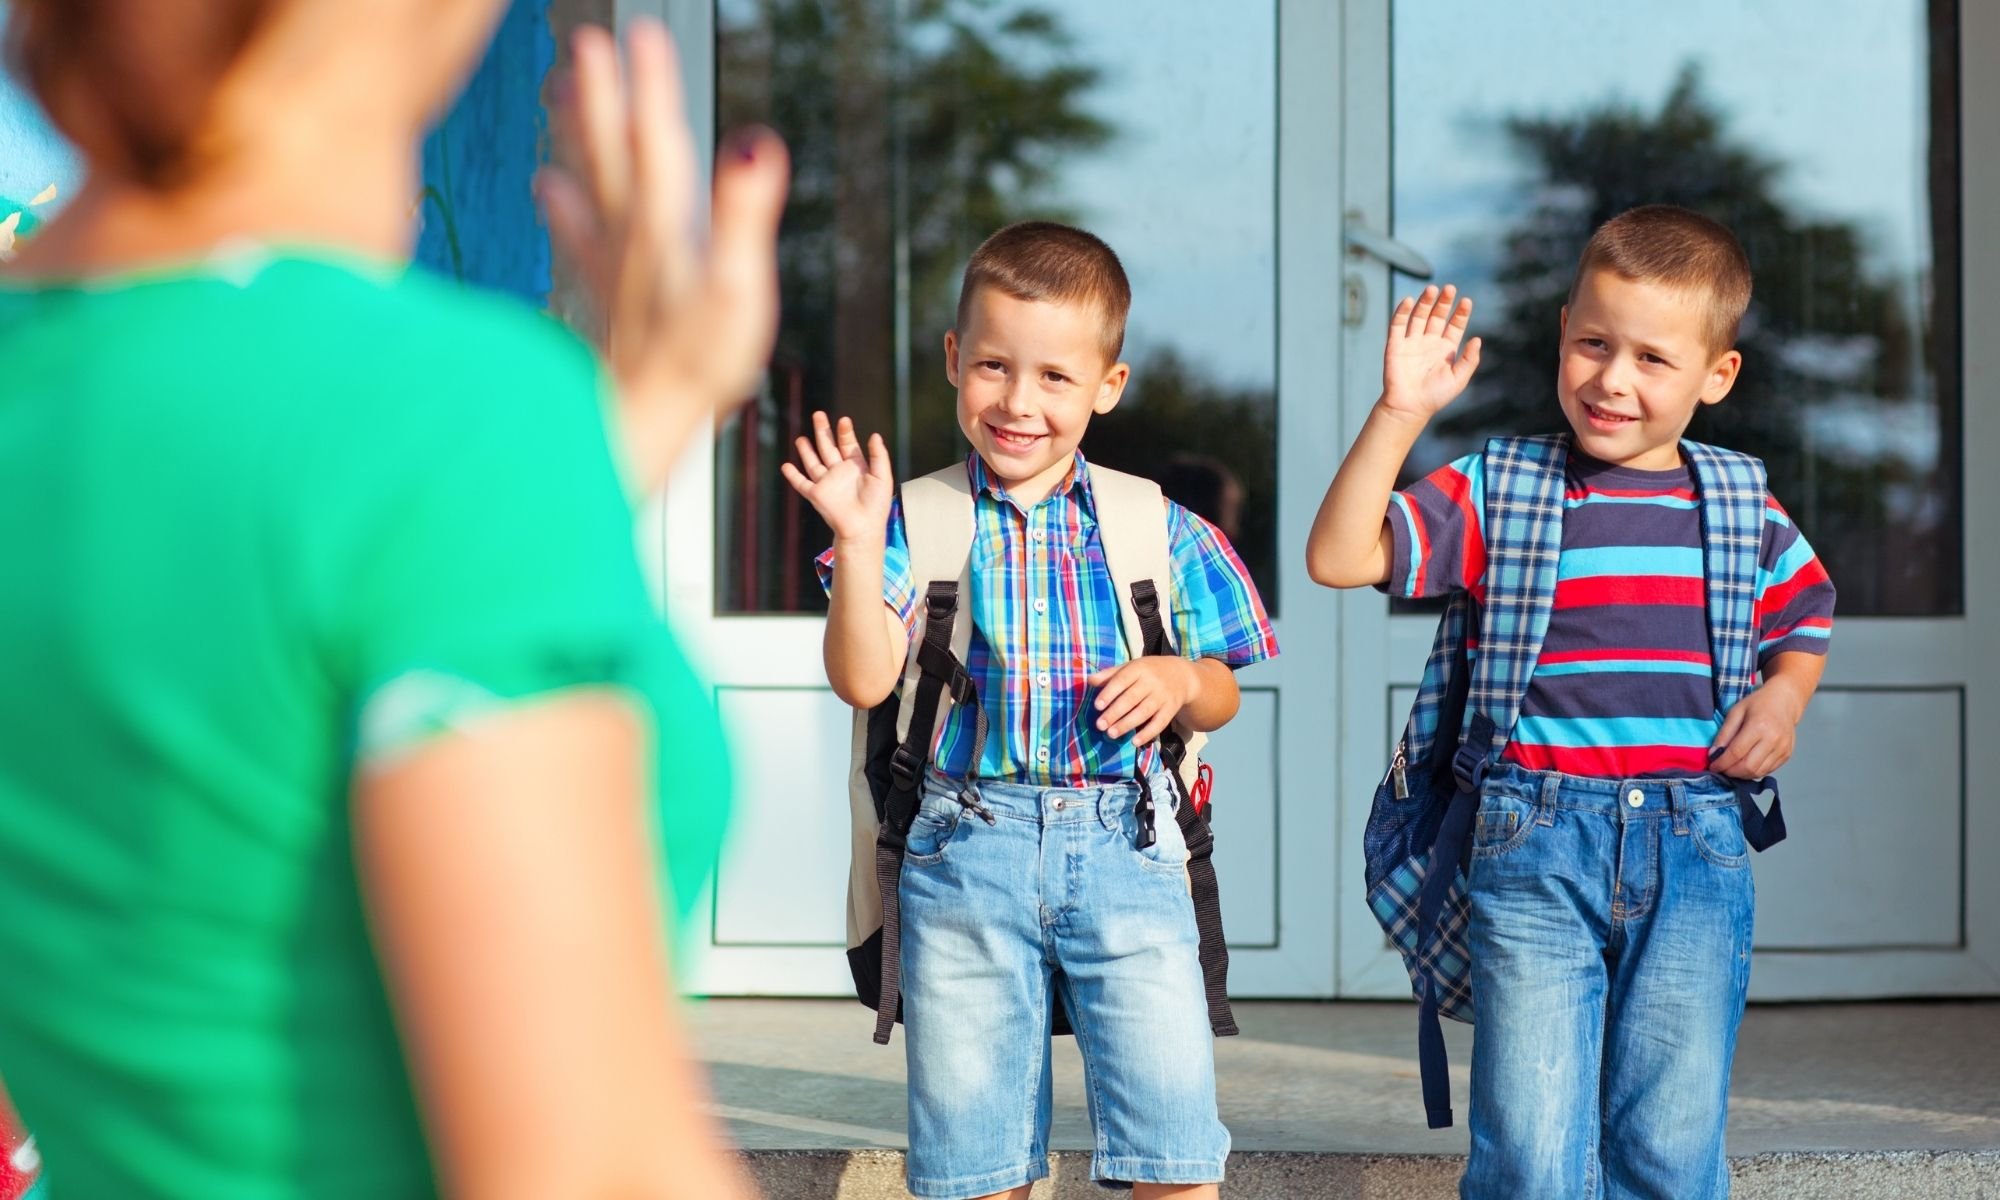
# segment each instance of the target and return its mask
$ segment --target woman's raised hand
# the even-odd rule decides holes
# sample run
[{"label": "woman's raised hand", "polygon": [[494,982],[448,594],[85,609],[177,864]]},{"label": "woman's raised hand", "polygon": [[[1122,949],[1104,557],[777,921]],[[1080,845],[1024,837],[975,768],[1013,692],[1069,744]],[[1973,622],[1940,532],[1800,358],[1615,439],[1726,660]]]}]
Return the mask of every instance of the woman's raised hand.
[{"label": "woman's raised hand", "polygon": [[621,434],[635,485],[647,491],[661,484],[693,433],[756,393],[768,363],[778,316],[776,241],[789,178],[788,156],[781,140],[767,129],[748,129],[725,138],[715,170],[708,238],[701,237],[694,142],[682,102],[680,73],[671,37],[656,20],[637,20],[630,27],[625,64],[610,33],[587,26],[574,35],[574,75],[558,102],[559,165],[546,168],[536,183],[555,245],[577,266],[595,303],[602,352],[618,385]]}]

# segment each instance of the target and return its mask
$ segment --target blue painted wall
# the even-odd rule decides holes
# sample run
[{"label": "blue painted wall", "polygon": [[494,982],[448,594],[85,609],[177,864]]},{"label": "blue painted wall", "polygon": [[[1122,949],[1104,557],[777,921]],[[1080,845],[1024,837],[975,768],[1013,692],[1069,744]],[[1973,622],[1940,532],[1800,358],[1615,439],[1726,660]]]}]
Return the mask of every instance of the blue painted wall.
[{"label": "blue painted wall", "polygon": [[548,0],[513,0],[490,50],[455,107],[425,143],[423,223],[417,251],[417,261],[449,277],[541,302],[550,290],[550,244],[531,194],[532,176],[543,159],[547,126],[542,88],[555,60],[555,46],[547,15]]}]

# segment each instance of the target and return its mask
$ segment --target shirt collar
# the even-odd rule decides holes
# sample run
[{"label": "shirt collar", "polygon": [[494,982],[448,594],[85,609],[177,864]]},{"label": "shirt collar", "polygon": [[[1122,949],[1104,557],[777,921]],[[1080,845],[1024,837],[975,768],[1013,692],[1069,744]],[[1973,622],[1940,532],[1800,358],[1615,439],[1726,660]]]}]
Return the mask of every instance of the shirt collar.
[{"label": "shirt collar", "polygon": [[[1080,448],[1075,452],[1071,469],[1064,478],[1050,493],[1051,498],[1073,493],[1075,498],[1085,511],[1094,513],[1094,501],[1087,462]],[[1020,507],[1006,491],[1004,483],[993,476],[988,467],[976,452],[968,456],[968,470],[970,483],[975,496],[984,493]]]}]

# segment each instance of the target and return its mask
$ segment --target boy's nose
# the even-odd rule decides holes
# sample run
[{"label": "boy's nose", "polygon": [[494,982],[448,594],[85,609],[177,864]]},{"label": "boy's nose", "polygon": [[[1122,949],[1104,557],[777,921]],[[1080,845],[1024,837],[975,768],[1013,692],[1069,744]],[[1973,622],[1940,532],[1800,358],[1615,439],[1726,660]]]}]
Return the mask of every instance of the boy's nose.
[{"label": "boy's nose", "polygon": [[1002,400],[1002,409],[1012,416],[1023,416],[1032,415],[1033,408],[1029,389],[1025,382],[1018,379],[1014,379],[1009,381]]},{"label": "boy's nose", "polygon": [[1598,375],[1597,383],[1601,391],[1608,396],[1621,397],[1629,393],[1629,375],[1622,361],[1615,359],[1606,363]]}]

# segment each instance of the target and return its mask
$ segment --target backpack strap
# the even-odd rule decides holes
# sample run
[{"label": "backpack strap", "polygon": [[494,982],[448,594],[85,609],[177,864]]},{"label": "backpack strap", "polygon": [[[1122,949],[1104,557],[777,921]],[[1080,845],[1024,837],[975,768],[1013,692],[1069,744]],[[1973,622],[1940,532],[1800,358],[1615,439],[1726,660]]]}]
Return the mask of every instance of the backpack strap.
[{"label": "backpack strap", "polygon": [[906,482],[900,490],[913,585],[918,589],[918,613],[899,691],[897,746],[890,760],[890,780],[876,844],[876,883],[882,906],[881,975],[874,1042],[887,1045],[900,1008],[900,883],[906,835],[920,804],[924,772],[930,761],[938,727],[952,704],[971,703],[977,712],[974,755],[966,786],[976,774],[987,726],[972,679],[964,666],[973,622],[960,614],[970,594],[970,552],[974,531],[974,507],[967,468],[961,464]]},{"label": "backpack strap", "polygon": [[[1093,465],[1087,467],[1101,546],[1118,600],[1128,659],[1151,654],[1176,654],[1168,619],[1173,583],[1166,499],[1155,481]],[[1196,918],[1201,963],[1211,1027],[1217,1037],[1238,1033],[1226,992],[1228,953],[1221,917],[1209,809],[1198,811],[1192,799],[1193,780],[1199,770],[1199,754],[1208,737],[1176,721],[1159,737],[1159,754],[1179,794],[1174,816],[1189,850],[1188,881]],[[1140,816],[1142,845],[1151,845],[1156,810],[1143,771],[1138,778],[1142,798]]]},{"label": "backpack strap", "polygon": [[1558,574],[1569,437],[1563,436],[1492,438],[1483,455],[1484,498],[1483,505],[1486,592],[1481,609],[1478,655],[1473,665],[1460,754],[1455,766],[1462,787],[1476,790],[1489,767],[1501,757],[1517,720],[1550,623]]},{"label": "backpack strap", "polygon": [[[1550,622],[1558,574],[1568,439],[1558,436],[1491,439],[1482,458],[1483,500],[1479,501],[1486,550],[1485,603],[1479,606],[1479,643],[1465,697],[1459,744],[1451,766],[1458,788],[1448,803],[1432,846],[1416,909],[1418,963],[1438,952],[1432,945],[1452,885],[1467,863],[1482,781],[1511,736]],[[1452,1125],[1451,1096],[1446,1051],[1439,1018],[1441,1002],[1434,970],[1419,970],[1419,1075],[1430,1129]],[[1448,650],[1462,656],[1471,618],[1446,609],[1433,657]],[[1440,702],[1447,713],[1457,701],[1456,688]],[[1440,741],[1448,736],[1442,725],[1437,732]]]},{"label": "backpack strap", "polygon": [[[1685,440],[1681,447],[1694,467],[1701,494],[1705,577],[1710,639],[1718,712],[1725,715],[1756,686],[1758,632],[1754,608],[1768,487],[1765,465],[1751,455]],[[1775,778],[1752,783],[1738,782],[1736,789],[1747,842],[1760,852],[1787,836]],[[1774,797],[1768,813],[1758,808],[1755,796],[1767,787]]]}]

